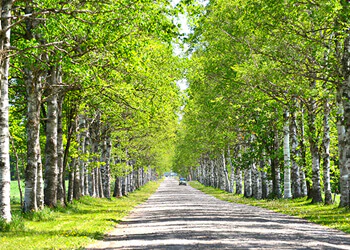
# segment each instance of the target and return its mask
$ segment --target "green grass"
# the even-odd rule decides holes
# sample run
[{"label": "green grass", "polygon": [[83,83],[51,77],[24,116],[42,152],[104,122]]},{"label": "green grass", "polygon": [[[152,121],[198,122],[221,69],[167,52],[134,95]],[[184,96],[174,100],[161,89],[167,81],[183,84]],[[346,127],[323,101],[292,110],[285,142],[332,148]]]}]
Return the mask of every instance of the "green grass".
[{"label": "green grass", "polygon": [[[20,193],[18,187],[18,182],[16,181],[11,181],[10,188],[11,189],[10,192],[11,203],[19,203],[20,201]],[[22,180],[21,184],[23,196],[24,196],[24,183]]]},{"label": "green grass", "polygon": [[234,195],[218,189],[210,187],[206,187],[198,182],[190,182],[191,186],[205,193],[213,196],[221,200],[228,201],[228,202],[245,204],[262,207],[271,210],[285,214],[296,216],[318,224],[337,229],[350,234],[350,209],[343,208],[339,208],[337,203],[331,205],[315,204],[311,204],[311,200],[307,200],[306,198],[292,199],[258,200],[251,198],[245,198],[241,195]]},{"label": "green grass", "polygon": [[128,195],[128,197],[107,199],[100,199],[88,197],[84,197],[78,201],[75,201],[66,208],[57,208],[53,210],[46,208],[42,211],[36,213],[23,215],[20,211],[20,207],[17,203],[12,206],[12,212],[14,220],[14,226],[7,230],[9,232],[0,232],[0,249],[74,249],[81,248],[96,240],[102,239],[105,233],[109,231],[113,228],[137,205],[146,201],[151,194],[155,192],[161,182],[150,182],[140,189]]}]

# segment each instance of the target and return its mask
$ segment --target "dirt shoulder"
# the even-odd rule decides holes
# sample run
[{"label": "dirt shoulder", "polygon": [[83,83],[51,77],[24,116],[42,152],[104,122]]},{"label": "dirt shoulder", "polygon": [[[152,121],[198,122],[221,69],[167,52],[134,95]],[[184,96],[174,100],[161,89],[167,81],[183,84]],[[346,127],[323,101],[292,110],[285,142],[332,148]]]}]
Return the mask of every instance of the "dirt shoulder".
[{"label": "dirt shoulder", "polygon": [[137,208],[103,240],[91,245],[86,249],[350,249],[350,236],[342,232],[311,223],[298,218],[277,213],[261,208],[225,202],[203,193],[189,186],[179,186],[177,181],[173,179],[166,179],[161,185],[155,194],[145,203]]}]

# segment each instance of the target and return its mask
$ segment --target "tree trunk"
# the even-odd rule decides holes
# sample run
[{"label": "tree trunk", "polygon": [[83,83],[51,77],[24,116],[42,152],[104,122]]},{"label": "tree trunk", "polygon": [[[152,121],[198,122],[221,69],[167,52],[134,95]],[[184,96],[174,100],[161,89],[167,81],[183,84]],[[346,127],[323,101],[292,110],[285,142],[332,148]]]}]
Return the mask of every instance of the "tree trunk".
[{"label": "tree trunk", "polygon": [[[89,175],[88,163],[85,162],[84,165],[84,186],[85,190],[84,193],[85,195],[89,195],[90,193],[89,188],[90,190]],[[85,132],[85,148],[84,152],[86,153],[90,150],[91,153],[90,146],[90,141],[89,136],[90,136],[89,132],[89,128],[86,127]],[[85,121],[86,123],[86,118]]]},{"label": "tree trunk", "polygon": [[110,186],[111,179],[110,166],[111,160],[111,156],[112,144],[110,135],[108,131],[108,127],[104,127],[103,138],[103,151],[102,155],[104,164],[101,168],[101,172],[103,191],[104,197],[109,198],[111,197],[111,184]]},{"label": "tree trunk", "polygon": [[[57,90],[53,89],[51,94],[47,100],[47,110],[46,133],[45,160],[45,177],[44,200],[46,206],[53,207],[57,207],[57,192],[58,178],[57,155],[57,130],[58,132],[57,117],[58,106],[57,97]],[[51,73],[51,84],[57,84],[54,69]]]},{"label": "tree trunk", "polygon": [[[243,180],[242,175],[241,166],[237,166],[235,167],[236,173],[235,175],[236,179],[235,177],[236,187],[236,191],[235,193],[239,195],[242,194],[243,194],[242,181]],[[239,146],[238,151],[238,158],[240,161],[241,157],[241,146]]]},{"label": "tree trunk", "polygon": [[323,124],[324,132],[322,144],[323,148],[323,179],[325,198],[325,204],[332,204],[332,195],[331,191],[330,174],[330,128],[329,123],[330,107],[327,98],[324,102],[324,113]]},{"label": "tree trunk", "polygon": [[221,163],[221,168],[220,173],[221,171],[220,189],[225,191],[229,191],[229,182],[228,173],[226,165],[225,156],[224,151],[221,155],[221,162],[218,158],[218,163],[222,162]]},{"label": "tree trunk", "polygon": [[74,175],[75,173],[74,168],[76,164],[76,160],[74,158],[71,163],[68,165],[70,165],[69,169],[69,173],[68,188],[68,196],[67,198],[68,202],[72,202],[73,201],[74,185]]},{"label": "tree trunk", "polygon": [[142,185],[142,168],[138,168],[137,171],[137,184],[136,188],[139,189],[140,189],[140,188]]},{"label": "tree trunk", "polygon": [[316,102],[314,99],[310,99],[310,105],[308,109],[308,119],[309,135],[309,139],[310,149],[312,160],[312,181],[313,185],[312,186],[311,193],[312,203],[318,203],[323,201],[322,198],[320,182],[320,159],[318,147],[318,141],[316,129],[315,125],[316,115]]},{"label": "tree trunk", "polygon": [[121,183],[122,189],[121,187],[122,192],[122,196],[126,196],[128,195],[127,188],[127,176],[123,176],[122,178],[121,176]]},{"label": "tree trunk", "polygon": [[0,47],[1,51],[0,60],[0,79],[1,83],[0,110],[0,217],[7,222],[11,221],[10,192],[10,180],[11,182],[10,171],[9,146],[9,113],[8,86],[8,82],[10,59],[8,52],[10,48],[10,30],[9,26],[11,25],[11,12],[13,1],[3,0],[1,3],[1,16],[0,31],[4,33],[0,36]]},{"label": "tree trunk", "polygon": [[230,182],[229,188],[229,192],[232,193],[234,192],[234,187],[235,173],[235,169],[232,162],[230,155],[230,151],[228,148],[228,155],[227,160],[230,166],[230,177],[229,184]]},{"label": "tree trunk", "polygon": [[346,141],[345,140],[345,131],[344,110],[342,98],[343,94],[342,92],[342,88],[338,85],[337,92],[336,100],[337,102],[337,122],[338,144],[339,163],[340,177],[340,195],[341,193],[340,202],[340,207],[345,207],[350,205],[350,199],[348,195],[347,195],[349,188],[349,180],[348,176],[349,176],[348,170],[346,165],[345,148]]},{"label": "tree trunk", "polygon": [[205,157],[203,161],[203,167],[202,171],[203,171],[201,175],[203,179],[202,183],[206,186],[209,186],[211,181],[210,170],[211,167],[209,163],[209,159]]},{"label": "tree trunk", "polygon": [[127,193],[132,192],[132,169],[127,176],[127,186],[126,184],[127,188],[127,192],[129,192]]},{"label": "tree trunk", "polygon": [[71,107],[69,112],[68,114],[67,121],[68,129],[66,146],[65,146],[63,158],[62,180],[62,182],[61,182],[63,193],[64,199],[66,199],[66,190],[65,177],[66,169],[68,164],[70,145],[71,145],[71,141],[73,138],[74,131],[76,130],[76,119],[75,115],[76,107],[72,106],[74,107]]},{"label": "tree trunk", "polygon": [[249,169],[245,169],[244,174],[244,197],[248,198],[252,197],[252,171],[249,167]]},{"label": "tree trunk", "polygon": [[99,168],[95,167],[97,168],[94,168],[93,173],[94,171],[95,188],[96,197],[100,198],[101,197],[100,188],[100,173]]},{"label": "tree trunk", "polygon": [[253,162],[251,166],[251,173],[252,179],[251,177],[252,183],[252,197],[254,197],[256,199],[260,199],[259,193],[259,185],[260,187],[259,181],[260,183],[259,176],[259,172],[258,170],[255,162]]},{"label": "tree trunk", "polygon": [[57,120],[57,161],[58,175],[57,180],[58,178],[57,189],[57,203],[61,206],[65,206],[66,200],[64,186],[65,177],[64,168],[64,155],[63,136],[62,115],[62,109],[64,97],[64,94],[60,94],[58,97],[58,102],[57,107],[58,105]]},{"label": "tree trunk", "polygon": [[[340,155],[339,159],[343,161],[340,165],[340,188],[341,196],[340,207],[350,207],[350,177],[349,179],[350,172],[350,110],[350,48],[350,34],[347,34],[344,40],[344,50],[342,60],[342,71],[344,80],[341,85],[342,87],[339,92],[342,93],[341,99],[342,101],[342,106],[344,114],[344,121],[343,125],[339,119],[338,122],[338,129],[339,145]],[[348,10],[347,6],[343,8]],[[339,109],[342,108],[338,106]],[[337,115],[340,116],[340,114]]]},{"label": "tree trunk", "polygon": [[101,168],[99,168],[97,169],[98,177],[98,182],[99,196],[97,197],[101,198],[104,198],[103,188],[102,179]]},{"label": "tree trunk", "polygon": [[[73,168],[74,169],[70,170],[74,172],[73,185],[73,199],[77,200],[80,199],[81,195],[81,187],[80,172],[79,159],[74,159],[74,165],[72,166]],[[78,135],[78,140],[80,139]]]},{"label": "tree trunk", "polygon": [[115,179],[115,184],[113,196],[118,198],[121,197],[122,197],[122,184],[121,177],[116,176]]},{"label": "tree trunk", "polygon": [[301,112],[299,124],[300,124],[300,153],[301,161],[300,159],[301,164],[300,168],[300,172],[299,177],[300,175],[301,193],[303,197],[304,197],[308,195],[308,191],[306,178],[305,174],[306,162],[306,157],[305,138],[304,118],[304,110],[302,106],[301,107]]},{"label": "tree trunk", "polygon": [[38,190],[38,172],[40,175],[41,169],[41,160],[40,137],[40,109],[42,97],[42,89],[40,77],[34,77],[31,70],[26,70],[26,79],[25,79],[27,94],[27,105],[28,109],[27,114],[27,165],[25,173],[25,194],[23,212],[38,211],[38,201],[37,199],[38,193],[40,197],[40,190]]},{"label": "tree trunk", "polygon": [[[264,199],[268,198],[269,190],[268,186],[267,173],[263,170],[261,170],[261,198]],[[260,169],[264,169],[264,162],[262,159],[260,162]]]},{"label": "tree trunk", "polygon": [[214,187],[215,187],[215,166],[213,160],[209,158],[208,163],[207,174],[209,174],[208,176],[209,186]]},{"label": "tree trunk", "polygon": [[80,140],[78,141],[79,145],[79,149],[81,156],[80,154],[79,161],[79,172],[80,184],[79,184],[82,196],[87,195],[85,187],[85,176],[86,168],[85,161],[84,157],[86,153],[86,128],[85,117],[82,115],[80,115],[78,119],[79,121],[79,136]]},{"label": "tree trunk", "polygon": [[300,179],[300,170],[299,165],[297,161],[299,157],[298,141],[297,134],[297,126],[296,121],[295,110],[294,110],[291,115],[290,131],[291,143],[291,178],[292,196],[293,198],[297,198],[302,197]]},{"label": "tree trunk", "polygon": [[281,190],[281,184],[280,169],[278,156],[279,146],[279,138],[277,129],[275,127],[274,134],[274,140],[272,152],[271,166],[272,176],[273,185],[272,196],[274,198],[280,198],[282,197]]},{"label": "tree trunk", "polygon": [[92,169],[89,177],[89,190],[90,196],[95,197],[97,197],[96,189],[96,185],[94,184],[96,184],[95,179],[96,178],[94,169]]},{"label": "tree trunk", "polygon": [[284,125],[283,129],[284,137],[283,143],[284,163],[284,199],[288,199],[292,198],[291,188],[291,184],[290,157],[290,146],[289,141],[290,141],[289,120],[289,111],[285,109],[284,116]]}]

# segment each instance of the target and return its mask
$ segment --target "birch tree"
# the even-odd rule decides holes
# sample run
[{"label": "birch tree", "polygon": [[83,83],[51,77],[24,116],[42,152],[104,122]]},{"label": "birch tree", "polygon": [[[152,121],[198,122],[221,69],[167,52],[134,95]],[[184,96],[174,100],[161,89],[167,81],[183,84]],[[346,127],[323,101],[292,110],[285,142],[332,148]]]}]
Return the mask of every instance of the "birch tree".
[{"label": "birch tree", "polygon": [[1,56],[0,59],[0,79],[1,83],[0,110],[0,173],[0,218],[8,222],[11,221],[10,202],[10,171],[9,148],[9,114],[8,85],[10,61],[10,48],[11,44],[10,40],[11,22],[11,13],[13,1],[1,1],[1,15],[0,32],[1,30],[0,43]]}]

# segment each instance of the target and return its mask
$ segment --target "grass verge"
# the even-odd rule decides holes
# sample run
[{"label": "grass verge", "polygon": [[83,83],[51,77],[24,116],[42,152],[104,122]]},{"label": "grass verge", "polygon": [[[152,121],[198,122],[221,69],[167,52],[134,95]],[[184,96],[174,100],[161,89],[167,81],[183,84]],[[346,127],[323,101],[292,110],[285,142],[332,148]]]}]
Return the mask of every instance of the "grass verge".
[{"label": "grass verge", "polygon": [[0,232],[0,249],[77,249],[82,248],[92,242],[103,238],[104,234],[116,226],[135,206],[144,202],[153,194],[160,185],[160,182],[150,182],[134,193],[130,193],[128,197],[107,199],[100,199],[88,197],[84,197],[65,208],[50,209],[46,208],[42,211],[36,213],[22,215],[19,210],[19,205],[13,207],[14,226],[5,232]]},{"label": "grass verge", "polygon": [[261,207],[281,213],[299,217],[318,224],[343,231],[343,232],[350,233],[350,209],[340,208],[336,205],[311,204],[311,201],[305,198],[293,199],[260,200],[258,200],[251,198],[245,198],[241,195],[236,195],[211,187],[207,187],[197,182],[190,182],[191,186],[205,193],[213,196],[221,200],[228,201],[228,202],[244,204]]}]

